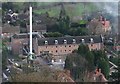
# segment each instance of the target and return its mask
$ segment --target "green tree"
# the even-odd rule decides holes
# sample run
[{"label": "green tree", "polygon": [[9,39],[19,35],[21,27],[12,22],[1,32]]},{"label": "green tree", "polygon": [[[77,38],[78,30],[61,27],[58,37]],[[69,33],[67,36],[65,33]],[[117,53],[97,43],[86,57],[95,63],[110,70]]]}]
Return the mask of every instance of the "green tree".
[{"label": "green tree", "polygon": [[24,28],[28,27],[26,25],[26,21],[20,21],[20,27]]},{"label": "green tree", "polygon": [[108,78],[110,70],[109,66],[109,62],[108,62],[103,58],[101,58],[98,62],[98,68],[100,68],[102,73],[106,76],[104,77],[107,77]]},{"label": "green tree", "polygon": [[94,56],[92,52],[90,51],[88,51],[85,56],[86,59],[89,63],[89,69],[92,70],[94,69]]},{"label": "green tree", "polygon": [[110,69],[109,68],[109,61],[105,53],[105,51],[101,50],[95,50],[93,51],[92,51],[94,55],[94,65],[101,69],[102,72],[105,76],[106,77],[108,78]]},{"label": "green tree", "polygon": [[118,61],[117,65],[118,64],[117,66],[119,67],[114,69],[118,72],[113,72],[111,76],[112,78],[113,79],[117,81],[119,80],[120,76],[120,58],[116,58],[118,59],[117,63]]},{"label": "green tree", "polygon": [[5,2],[3,3],[2,4],[2,9],[6,11],[10,9],[13,10],[14,8],[14,6],[12,2]]},{"label": "green tree", "polygon": [[84,79],[86,71],[88,70],[88,62],[84,57],[79,55],[80,54],[74,53],[72,54],[67,56],[66,60],[65,61],[65,67],[63,68],[70,70],[71,72],[71,74],[74,79],[75,80],[84,81],[81,79]]},{"label": "green tree", "polygon": [[68,69],[70,70],[72,67],[72,62],[69,56],[67,56],[65,62],[65,67],[63,68]]},{"label": "green tree", "polygon": [[89,69],[92,70],[94,69],[94,56],[92,52],[90,51],[88,46],[84,44],[80,44],[78,49],[78,53],[86,59],[89,63]]},{"label": "green tree", "polygon": [[81,55],[87,54],[86,53],[88,50],[89,52],[89,48],[85,43],[84,45],[83,43],[79,45],[78,49],[78,53]]},{"label": "green tree", "polygon": [[2,44],[2,68],[3,70],[6,69],[7,62],[8,50],[5,44],[3,42]]}]

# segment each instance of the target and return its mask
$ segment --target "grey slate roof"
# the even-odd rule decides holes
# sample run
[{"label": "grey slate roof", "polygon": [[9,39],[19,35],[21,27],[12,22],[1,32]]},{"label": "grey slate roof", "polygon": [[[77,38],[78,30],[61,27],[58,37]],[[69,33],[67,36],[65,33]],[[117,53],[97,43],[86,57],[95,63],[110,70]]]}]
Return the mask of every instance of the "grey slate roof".
[{"label": "grey slate roof", "polygon": [[[33,25],[32,29],[33,27],[33,31],[37,31],[46,30],[47,27],[45,26],[47,25],[41,24],[36,25],[38,24],[34,25]],[[27,27],[28,32],[30,29],[28,28],[30,28],[29,24]]]},{"label": "grey slate roof", "polygon": [[[15,39],[22,39],[29,38],[29,34],[25,34],[27,33],[23,34],[14,34],[13,37]],[[38,37],[38,35],[34,34],[33,33],[33,38]]]},{"label": "grey slate roof", "polygon": [[95,44],[96,43],[102,43],[102,39],[101,36],[70,36],[66,37],[62,37],[54,38],[56,37],[44,38],[39,38],[38,41],[38,45],[40,46],[45,45],[45,41],[49,42],[48,43],[48,45],[55,45],[55,40],[59,40],[58,41],[59,46],[60,44],[64,44],[64,40],[67,40],[67,44],[72,44],[73,43],[73,39],[77,40],[76,41],[76,44],[78,44],[82,43],[82,39],[84,39],[85,43],[89,43],[92,41],[90,39],[92,38]]}]

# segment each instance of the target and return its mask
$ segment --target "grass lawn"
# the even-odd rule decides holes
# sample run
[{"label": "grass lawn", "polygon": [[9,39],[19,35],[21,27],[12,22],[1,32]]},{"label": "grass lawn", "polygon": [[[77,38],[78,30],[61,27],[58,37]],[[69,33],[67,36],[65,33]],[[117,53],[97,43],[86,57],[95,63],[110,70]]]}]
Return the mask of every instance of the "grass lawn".
[{"label": "grass lawn", "polygon": [[60,7],[59,6],[55,7],[54,7],[46,9],[34,10],[33,9],[34,13],[39,14],[48,12],[50,17],[58,17],[60,12]]},{"label": "grass lawn", "polygon": [[[92,3],[90,3],[86,5],[85,4],[85,8],[83,3],[78,3],[76,4],[70,4],[64,5],[66,12],[70,17],[71,18],[75,16],[80,16],[85,12],[89,13],[90,12],[96,11],[97,9],[97,7]],[[43,13],[48,12],[51,18],[52,17],[58,17],[61,9],[61,6],[55,6],[55,7],[43,9],[38,10],[34,10],[34,13],[40,14]],[[52,3],[47,3],[49,2],[45,3],[46,2],[42,3],[44,2],[40,3],[37,4],[41,5],[45,5],[54,4]]]}]

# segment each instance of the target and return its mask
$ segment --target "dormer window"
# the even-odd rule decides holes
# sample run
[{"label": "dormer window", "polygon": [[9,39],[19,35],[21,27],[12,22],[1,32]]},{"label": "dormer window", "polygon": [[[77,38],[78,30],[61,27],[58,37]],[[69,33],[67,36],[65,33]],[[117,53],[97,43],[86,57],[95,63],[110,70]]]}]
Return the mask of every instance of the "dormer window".
[{"label": "dormer window", "polygon": [[90,38],[90,42],[93,43],[94,42],[93,38]]},{"label": "dormer window", "polygon": [[45,44],[48,44],[48,41],[45,41]]},{"label": "dormer window", "polygon": [[67,42],[67,40],[64,40],[65,45]]},{"label": "dormer window", "polygon": [[85,43],[85,41],[86,40],[82,39],[82,43]]},{"label": "dormer window", "polygon": [[73,39],[73,43],[76,43],[76,41],[77,40]]},{"label": "dormer window", "polygon": [[55,44],[58,44],[58,40],[55,40]]}]

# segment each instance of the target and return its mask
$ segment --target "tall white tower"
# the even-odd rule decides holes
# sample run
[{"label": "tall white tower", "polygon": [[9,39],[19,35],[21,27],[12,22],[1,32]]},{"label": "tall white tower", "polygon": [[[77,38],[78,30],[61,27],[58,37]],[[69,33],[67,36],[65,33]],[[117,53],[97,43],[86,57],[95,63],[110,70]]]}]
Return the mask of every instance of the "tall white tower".
[{"label": "tall white tower", "polygon": [[33,55],[32,48],[32,8],[31,5],[29,9],[30,11],[30,37],[29,41],[30,39],[29,43],[30,41],[30,47],[29,45],[30,49],[29,55],[30,53],[29,58],[31,60],[33,60],[32,55]]}]

